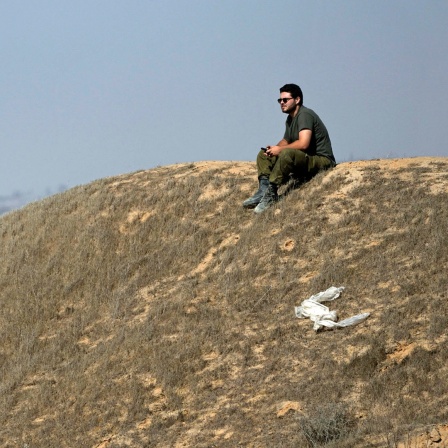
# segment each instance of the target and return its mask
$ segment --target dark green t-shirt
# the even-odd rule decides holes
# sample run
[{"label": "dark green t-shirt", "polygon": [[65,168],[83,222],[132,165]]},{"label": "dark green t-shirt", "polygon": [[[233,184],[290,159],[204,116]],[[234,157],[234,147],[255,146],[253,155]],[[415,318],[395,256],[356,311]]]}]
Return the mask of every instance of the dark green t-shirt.
[{"label": "dark green t-shirt", "polygon": [[298,114],[293,118],[289,115],[286,121],[286,128],[284,136],[284,139],[291,143],[297,140],[301,130],[308,129],[312,131],[312,136],[309,148],[306,150],[306,154],[324,156],[330,159],[335,165],[336,163],[332,149],[330,138],[327,130],[324,124],[317,114],[312,110],[302,105],[299,110]]}]

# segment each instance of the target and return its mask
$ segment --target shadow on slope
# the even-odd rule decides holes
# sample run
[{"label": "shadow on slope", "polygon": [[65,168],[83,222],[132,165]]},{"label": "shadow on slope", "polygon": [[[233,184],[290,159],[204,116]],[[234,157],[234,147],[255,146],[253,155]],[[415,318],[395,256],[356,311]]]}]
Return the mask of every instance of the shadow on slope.
[{"label": "shadow on slope", "polygon": [[[23,208],[0,219],[1,257],[0,275],[1,389],[1,418],[0,441],[3,446],[90,447],[155,446],[227,447],[242,446],[395,446],[389,441],[416,426],[447,421],[446,359],[447,293],[447,209],[448,161],[444,159],[409,159],[344,163],[312,180],[262,216],[243,210],[239,204],[256,186],[252,163],[201,163],[164,167],[96,181]],[[336,303],[341,318],[368,311],[372,316],[360,326],[314,334],[310,322],[294,319],[293,306],[331,285],[347,287]]]}]

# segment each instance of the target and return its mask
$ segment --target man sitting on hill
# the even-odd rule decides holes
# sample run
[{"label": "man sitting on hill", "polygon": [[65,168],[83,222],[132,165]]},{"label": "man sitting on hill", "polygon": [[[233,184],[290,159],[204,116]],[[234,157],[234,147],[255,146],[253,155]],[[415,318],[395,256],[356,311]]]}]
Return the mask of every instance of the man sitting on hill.
[{"label": "man sitting on hill", "polygon": [[289,114],[286,121],[286,128],[283,139],[276,146],[268,146],[260,151],[257,157],[257,162],[259,185],[259,189],[254,195],[243,202],[243,208],[255,208],[255,213],[261,213],[276,202],[278,198],[277,191],[279,186],[287,182],[291,174],[302,181],[308,180],[320,171],[330,168],[336,165],[328,132],[324,124],[316,113],[303,105],[303,96],[301,88],[294,84],[286,84],[280,90],[280,97],[278,101],[283,113]]}]

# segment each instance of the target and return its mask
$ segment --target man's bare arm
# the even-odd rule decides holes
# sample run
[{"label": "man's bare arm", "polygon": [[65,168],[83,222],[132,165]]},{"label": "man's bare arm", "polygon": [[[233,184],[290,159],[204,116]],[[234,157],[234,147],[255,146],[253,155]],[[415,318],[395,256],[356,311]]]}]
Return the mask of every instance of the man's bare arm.
[{"label": "man's bare arm", "polygon": [[283,138],[276,146],[268,147],[266,154],[269,156],[277,156],[282,150],[287,149],[292,149],[306,151],[310,144],[312,135],[312,131],[307,129],[303,129],[305,130],[300,131],[298,136],[299,138],[293,142],[289,143]]},{"label": "man's bare arm", "polygon": [[279,142],[278,142],[276,146],[284,146],[288,145],[288,144],[287,140],[283,139]]}]

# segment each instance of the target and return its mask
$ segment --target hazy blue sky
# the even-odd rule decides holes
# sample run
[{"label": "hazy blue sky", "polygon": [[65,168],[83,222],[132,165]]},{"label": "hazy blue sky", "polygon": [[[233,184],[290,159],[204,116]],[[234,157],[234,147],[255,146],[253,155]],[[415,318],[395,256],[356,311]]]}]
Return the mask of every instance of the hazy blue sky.
[{"label": "hazy blue sky", "polygon": [[260,146],[276,143],[283,135],[285,117],[276,101],[279,87],[288,82],[298,83],[304,91],[304,103],[318,113],[328,127],[337,161],[427,155],[448,156],[445,134],[448,124],[448,1],[340,0],[322,1],[264,0],[5,0],[0,3],[0,148],[1,152],[0,196],[19,190],[42,194],[46,188],[56,189],[60,185],[71,187],[104,177],[179,162],[209,160],[253,160]]}]

